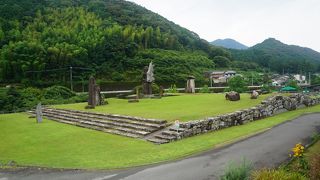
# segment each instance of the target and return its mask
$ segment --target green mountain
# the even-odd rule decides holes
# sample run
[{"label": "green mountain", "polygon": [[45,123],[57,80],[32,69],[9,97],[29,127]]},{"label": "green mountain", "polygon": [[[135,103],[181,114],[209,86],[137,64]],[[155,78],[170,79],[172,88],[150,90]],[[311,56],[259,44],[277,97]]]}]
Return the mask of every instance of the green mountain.
[{"label": "green mountain", "polygon": [[207,41],[200,39],[198,35],[142,7],[130,2],[118,0],[3,0],[0,3],[0,82],[10,82],[31,84],[58,83],[65,83],[69,81],[69,67],[72,66],[75,81],[87,80],[89,75],[94,75],[98,78],[107,81],[140,81],[143,67],[153,60],[156,67],[155,75],[158,82],[165,81],[173,82],[184,81],[189,74],[196,76],[200,81],[204,80],[203,72],[216,66],[214,57],[223,57],[227,59],[231,57],[230,53],[224,49],[210,45]]},{"label": "green mountain", "polygon": [[283,71],[287,73],[315,72],[320,70],[320,53],[309,48],[301,47],[294,45],[288,45],[281,42],[273,38],[270,38],[246,50],[230,50],[232,54],[232,59],[238,61],[248,62],[252,62],[256,63],[265,68],[282,73]]},{"label": "green mountain", "polygon": [[217,46],[218,46],[230,49],[248,49],[248,47],[246,45],[242,44],[239,42],[233,39],[226,38],[228,39],[218,39],[214,41],[210,42],[210,44]]}]

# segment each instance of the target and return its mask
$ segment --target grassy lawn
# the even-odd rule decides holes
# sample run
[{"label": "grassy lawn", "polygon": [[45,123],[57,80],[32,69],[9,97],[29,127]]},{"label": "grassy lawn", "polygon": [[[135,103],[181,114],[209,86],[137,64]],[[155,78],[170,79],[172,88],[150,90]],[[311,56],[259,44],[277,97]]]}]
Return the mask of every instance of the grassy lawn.
[{"label": "grassy lawn", "polygon": [[168,144],[160,145],[156,145],[141,140],[128,138],[73,126],[59,123],[47,120],[40,124],[36,124],[34,119],[29,119],[27,115],[22,113],[16,114],[8,114],[0,115],[0,162],[3,163],[13,160],[20,165],[26,165],[50,167],[63,168],[105,169],[121,168],[142,165],[176,159],[199,152],[211,149],[218,145],[238,139],[271,127],[287,120],[292,119],[308,112],[320,112],[320,105],[289,112],[272,117],[246,124],[247,125],[237,126],[189,138]]},{"label": "grassy lawn", "polygon": [[[140,103],[130,103],[126,100],[113,98],[108,99],[109,105],[99,106],[94,109],[88,111],[116,114],[136,116],[161,119],[172,121],[178,119],[182,121],[193,120],[227,113],[246,108],[252,107],[258,104],[268,96],[264,95],[260,96],[259,99],[254,100],[250,99],[250,94],[241,94],[241,100],[234,102],[230,101],[226,101],[223,94],[196,94],[192,95],[188,94],[180,94],[179,96],[175,96],[167,97],[160,99],[140,99]],[[78,103],[77,104],[57,105],[53,107],[59,108],[83,110],[87,103]]]}]

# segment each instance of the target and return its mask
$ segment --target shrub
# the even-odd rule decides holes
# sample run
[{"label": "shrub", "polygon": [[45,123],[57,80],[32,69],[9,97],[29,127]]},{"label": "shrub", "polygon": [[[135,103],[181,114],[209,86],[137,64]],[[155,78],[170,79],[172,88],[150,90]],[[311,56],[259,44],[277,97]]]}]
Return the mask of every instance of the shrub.
[{"label": "shrub", "polygon": [[310,156],[310,163],[309,161],[310,166],[309,175],[311,180],[319,180],[320,178],[320,155],[319,153],[315,153]]},{"label": "shrub", "polygon": [[252,174],[251,179],[254,180],[305,180],[306,178],[298,173],[296,172],[288,172],[283,169],[276,170],[272,169],[262,169],[264,170],[254,171]]},{"label": "shrub", "polygon": [[76,95],[76,94],[69,89],[63,86],[51,86],[53,87],[46,88],[44,91],[44,95],[43,95],[45,99],[67,99],[72,97]]},{"label": "shrub", "polygon": [[15,87],[10,87],[4,95],[2,95],[0,103],[0,112],[2,113],[6,113],[23,111],[25,108],[25,104],[23,101],[23,99],[19,91],[17,91]]},{"label": "shrub", "polygon": [[242,164],[239,165],[241,166],[237,166],[231,163],[225,172],[220,178],[222,180],[248,180],[250,176],[250,172],[252,168],[252,165],[244,160],[243,160]]},{"label": "shrub", "polygon": [[178,93],[178,92],[177,88],[175,84],[171,85],[170,88],[166,91],[169,93]]},{"label": "shrub", "polygon": [[271,87],[267,84],[263,84],[261,88],[263,94],[264,93],[270,93],[271,91]]},{"label": "shrub", "polygon": [[40,89],[28,87],[29,88],[24,89],[19,92],[21,92],[21,96],[25,105],[27,108],[31,108],[35,106],[36,106],[36,104],[40,102],[42,97],[42,91]]},{"label": "shrub", "polygon": [[[160,92],[160,88],[156,83],[152,83],[152,93],[155,94],[159,94]],[[143,85],[138,85],[140,86],[136,86],[134,89],[134,92],[135,94],[138,88],[139,94],[143,93],[142,86]]]},{"label": "shrub", "polygon": [[205,86],[201,88],[199,92],[202,93],[210,93],[210,89],[209,89],[208,85],[203,85]]}]

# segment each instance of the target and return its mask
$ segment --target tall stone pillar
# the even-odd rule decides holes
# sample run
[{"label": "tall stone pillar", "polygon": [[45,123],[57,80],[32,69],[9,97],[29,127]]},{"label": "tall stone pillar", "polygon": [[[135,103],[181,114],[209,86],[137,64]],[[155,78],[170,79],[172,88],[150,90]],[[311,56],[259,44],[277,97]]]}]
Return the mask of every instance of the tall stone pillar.
[{"label": "tall stone pillar", "polygon": [[145,65],[143,74],[143,78],[142,82],[143,81],[142,85],[143,91],[144,96],[147,97],[152,95],[152,83],[153,83],[155,79],[154,78],[154,66],[151,61],[149,65],[150,66],[146,66]]},{"label": "tall stone pillar", "polygon": [[188,76],[186,90],[185,89],[186,93],[195,93],[195,77],[193,76]]},{"label": "tall stone pillar", "polygon": [[97,96],[96,92],[95,88],[96,90],[95,84],[96,86],[95,82],[95,78],[94,77],[90,77],[89,81],[89,85],[88,90],[89,90],[88,105],[89,106],[92,108],[94,108],[96,105]]},{"label": "tall stone pillar", "polygon": [[89,82],[89,86],[88,90],[89,90],[88,104],[87,108],[95,108],[95,106],[103,105],[109,103],[106,101],[104,101],[104,97],[101,93],[100,86],[95,83],[95,79],[92,77],[90,77]]}]

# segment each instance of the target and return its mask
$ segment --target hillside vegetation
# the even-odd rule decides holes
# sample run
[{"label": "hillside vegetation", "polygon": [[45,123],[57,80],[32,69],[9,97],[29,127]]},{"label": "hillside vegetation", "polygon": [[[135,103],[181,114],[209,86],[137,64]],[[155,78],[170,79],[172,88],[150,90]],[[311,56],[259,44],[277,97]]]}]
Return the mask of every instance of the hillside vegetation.
[{"label": "hillside vegetation", "polygon": [[273,38],[269,38],[261,43],[254,46],[246,50],[230,50],[232,54],[234,60],[238,60],[246,62],[252,62],[256,63],[265,68],[282,73],[282,72],[289,73],[314,72],[320,71],[320,53],[308,48],[301,47],[293,45],[288,45],[281,42]]},{"label": "hillside vegetation", "polygon": [[203,79],[203,71],[215,67],[214,57],[219,56],[230,58],[230,53],[223,49],[210,45],[207,41],[200,39],[198,35],[169,21],[162,17],[142,7],[130,2],[114,0],[97,0],[93,1],[81,0],[73,0],[69,1],[61,0],[32,1],[27,0],[5,0],[0,3],[0,82],[21,82],[25,83],[44,82],[56,83],[68,81],[69,76],[68,71],[70,65],[74,67],[75,78],[82,79],[87,79],[90,74],[94,74],[99,78],[112,81],[139,81],[143,67],[153,60],[157,69],[156,79],[174,82],[183,79],[189,74],[195,75],[199,80]]}]

